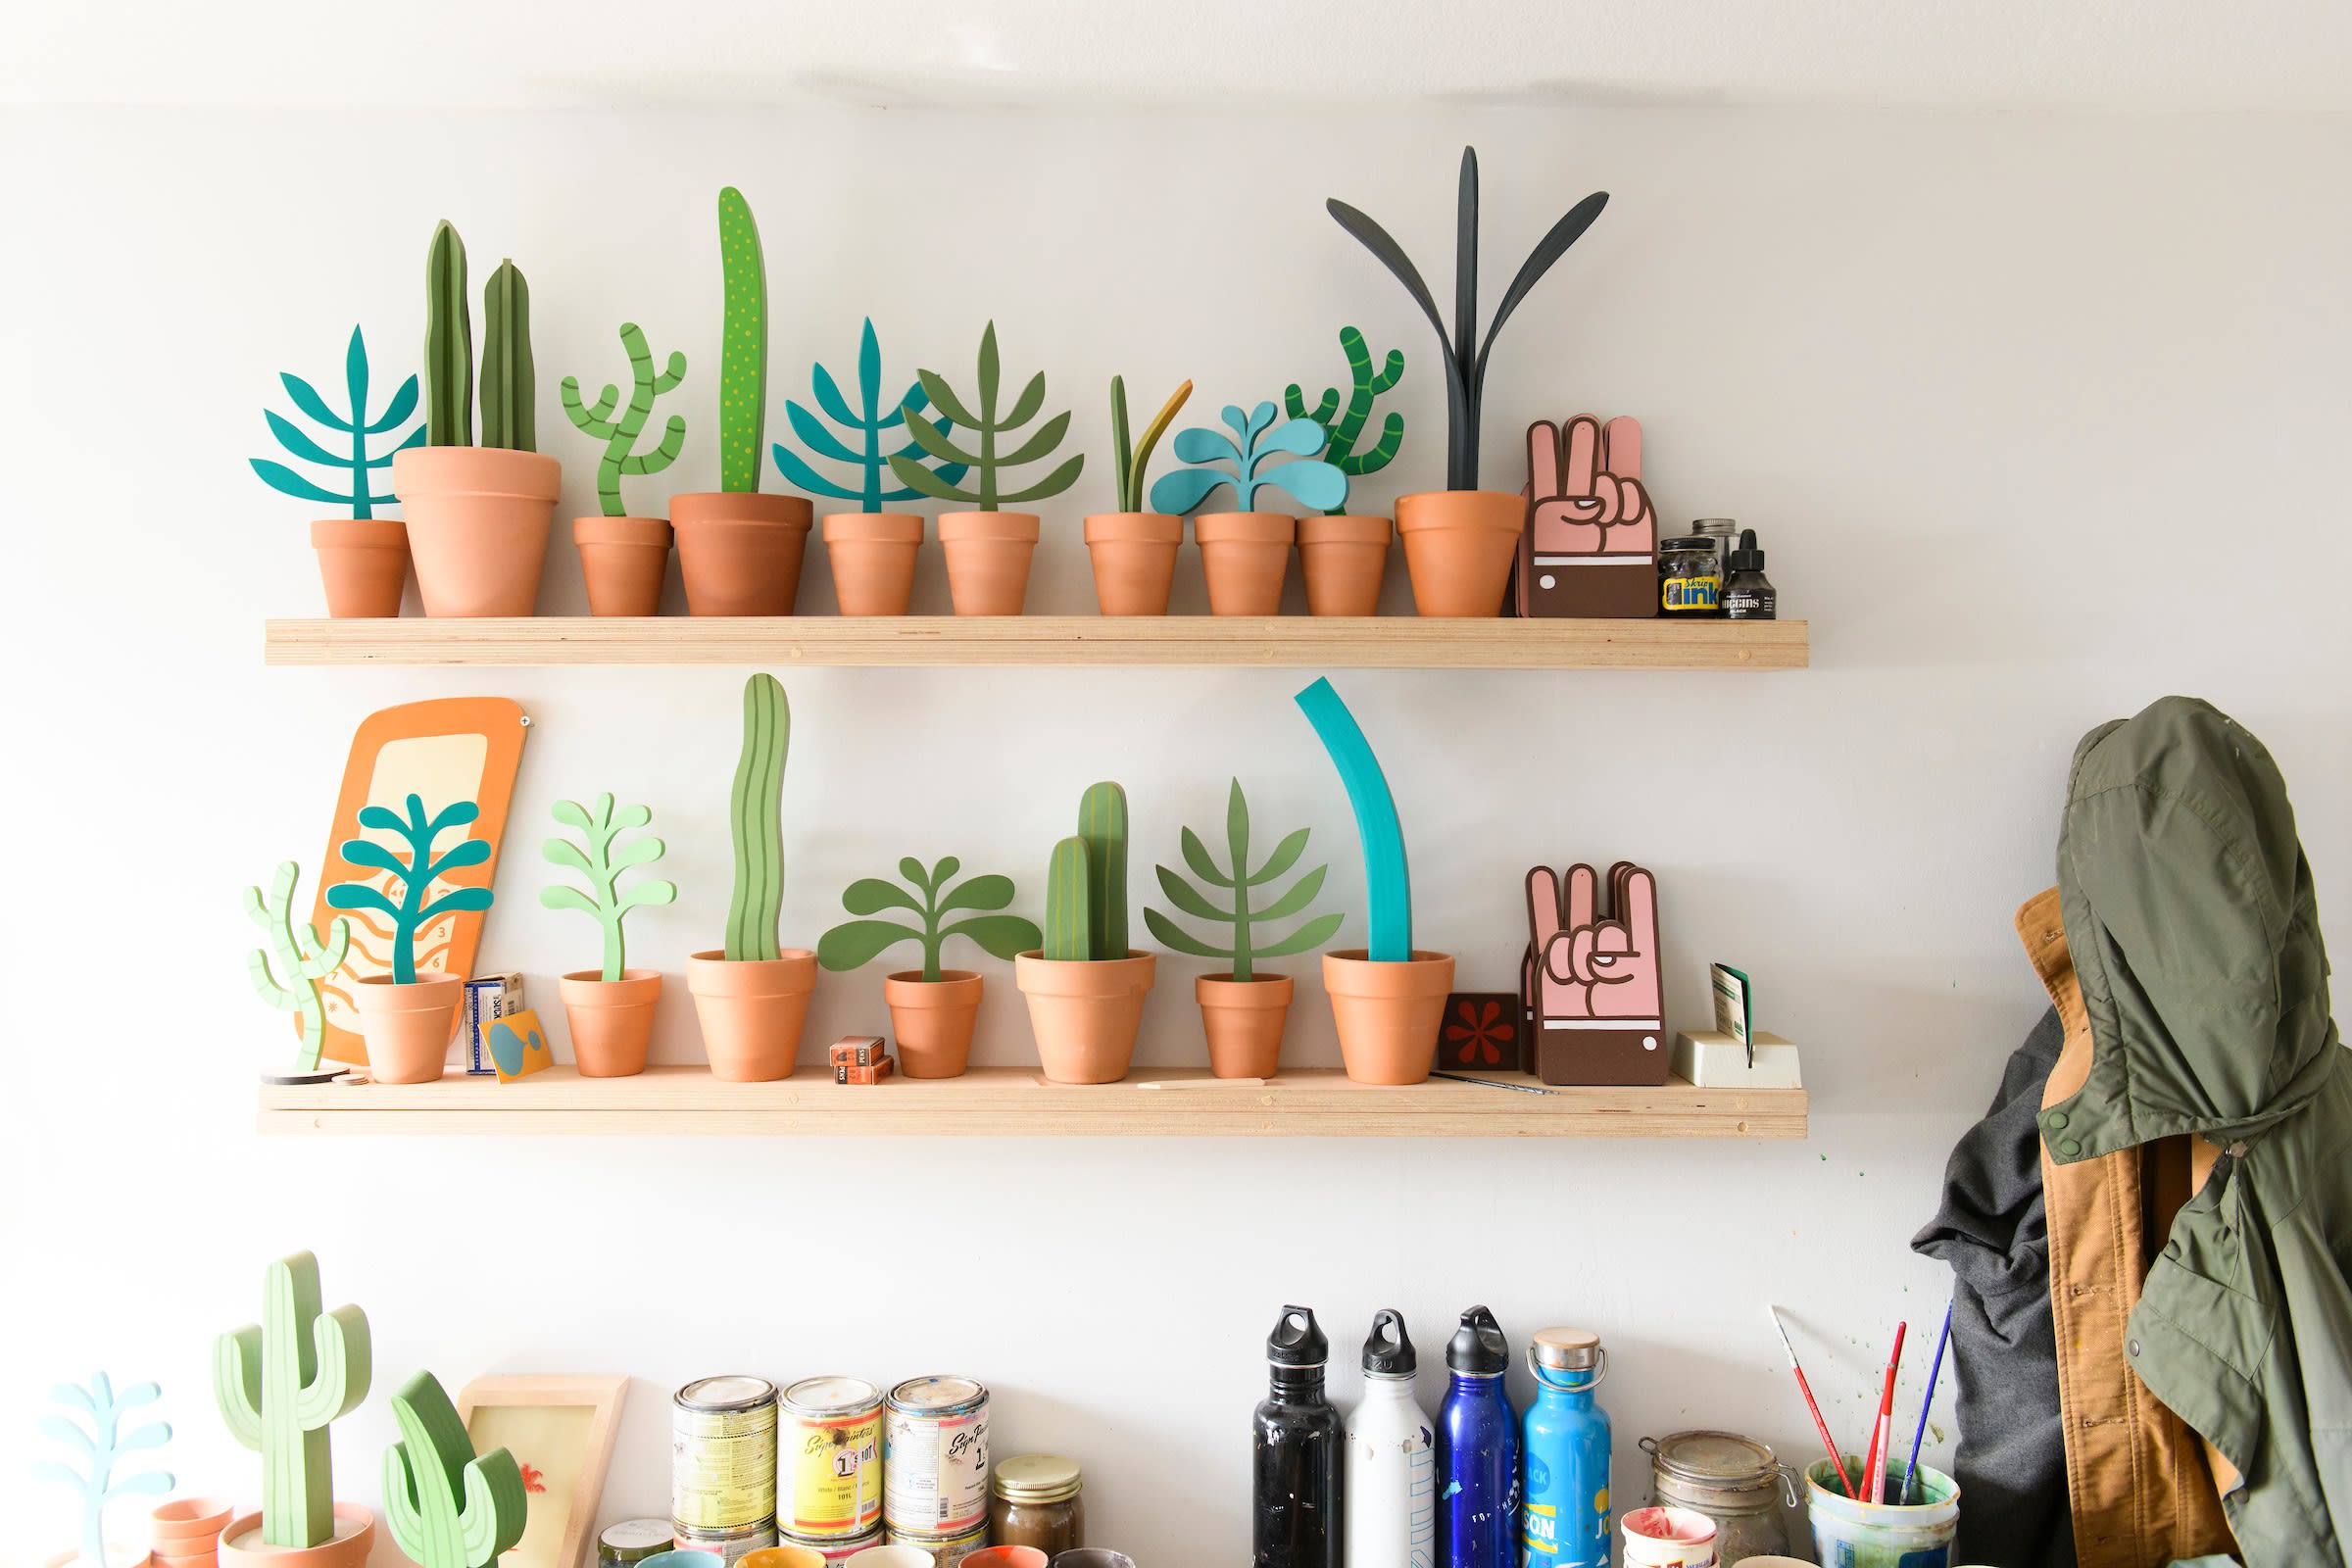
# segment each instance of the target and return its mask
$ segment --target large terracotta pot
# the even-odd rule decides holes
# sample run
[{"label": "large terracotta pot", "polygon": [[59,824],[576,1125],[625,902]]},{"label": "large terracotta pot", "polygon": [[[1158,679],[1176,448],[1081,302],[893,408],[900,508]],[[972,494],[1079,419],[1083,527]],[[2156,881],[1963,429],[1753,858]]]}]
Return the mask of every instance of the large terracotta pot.
[{"label": "large terracotta pot", "polygon": [[1410,960],[1374,962],[1359,949],[1324,954],[1323,969],[1348,1077],[1356,1082],[1379,1085],[1408,1085],[1425,1082],[1434,1064],[1446,1000],[1452,987],[1455,965],[1453,956],[1415,950]]},{"label": "large terracotta pot", "polygon": [[1402,496],[1396,502],[1396,525],[1402,540],[1417,612],[1422,616],[1491,618],[1499,614],[1528,514],[1528,498],[1518,493],[1479,491],[1441,491]]},{"label": "large terracotta pot", "polygon": [[778,616],[793,614],[812,514],[810,502],[796,496],[751,492],[715,492],[673,495],[670,510],[685,594],[691,614],[718,616]]},{"label": "large terracotta pot", "polygon": [[1165,615],[1168,608],[1177,554],[1183,538],[1183,520],[1177,515],[1146,513],[1120,513],[1086,516],[1083,534],[1090,554],[1101,613],[1107,615]]},{"label": "large terracotta pot", "polygon": [[573,537],[580,559],[591,613],[598,616],[650,616],[658,614],[672,538],[671,524],[661,518],[600,515],[574,518]]},{"label": "large terracotta pot", "polygon": [[687,971],[713,1077],[726,1081],[759,1082],[789,1078],[796,1062],[800,1038],[818,968],[813,952],[794,949],[775,959],[729,960],[717,950],[691,955]]},{"label": "large terracotta pot", "polygon": [[429,616],[529,616],[535,612],[554,504],[560,493],[562,470],[556,459],[532,452],[473,447],[416,447],[395,453],[392,466],[393,487],[404,509],[406,531],[424,612]]},{"label": "large terracotta pot", "polygon": [[1265,975],[1242,982],[1227,976],[1198,976],[1195,995],[1200,1007],[1212,1074],[1219,1078],[1273,1077],[1276,1072],[1290,1004],[1296,988],[1290,977]]},{"label": "large terracotta pot", "polygon": [[1278,615],[1298,519],[1283,513],[1203,514],[1195,517],[1195,539],[1200,547],[1212,615]]},{"label": "large terracotta pot", "polygon": [[999,512],[944,512],[938,518],[938,531],[946,561],[954,612],[959,615],[1016,615],[1022,612],[1031,561],[1040,530],[1037,514]]},{"label": "large terracotta pot", "polygon": [[822,518],[822,537],[826,545],[841,615],[904,615],[907,612],[924,528],[923,516],[913,514],[831,514]]},{"label": "large terracotta pot", "polygon": [[601,969],[566,973],[561,977],[559,989],[569,1030],[576,1069],[582,1077],[619,1077],[640,1074],[646,1065],[657,1006],[662,988],[662,976],[659,970],[624,968],[620,981],[605,982]]},{"label": "large terracotta pot", "polygon": [[408,535],[405,523],[398,518],[322,518],[310,523],[310,540],[318,556],[329,615],[334,618],[375,618],[399,616],[409,568]]},{"label": "large terracotta pot", "polygon": [[1026,998],[1045,1078],[1055,1083],[1092,1084],[1115,1082],[1126,1076],[1147,997],[1154,980],[1155,956],[1132,949],[1126,958],[1085,961],[1048,960],[1035,951],[1015,956],[1016,983]]},{"label": "large terracotta pot", "polygon": [[924,982],[920,970],[896,973],[885,978],[884,991],[899,1051],[899,1069],[908,1078],[930,1079],[951,1078],[964,1074],[985,984],[976,972],[946,969],[938,982]]},{"label": "large terracotta pot", "polygon": [[263,1518],[259,1511],[231,1519],[220,1535],[217,1552],[218,1568],[366,1568],[376,1537],[375,1516],[366,1505],[338,1501],[333,1504],[334,1532],[328,1542],[311,1548],[271,1546],[262,1540]]},{"label": "large terracotta pot", "polygon": [[1298,550],[1310,614],[1320,616],[1370,616],[1377,613],[1393,534],[1392,522],[1386,517],[1342,514],[1301,516],[1298,520]]},{"label": "large terracotta pot", "polygon": [[383,1084],[416,1084],[438,1080],[444,1073],[464,984],[460,975],[428,974],[410,984],[395,983],[389,976],[362,976],[358,981],[355,999],[370,1078]]}]

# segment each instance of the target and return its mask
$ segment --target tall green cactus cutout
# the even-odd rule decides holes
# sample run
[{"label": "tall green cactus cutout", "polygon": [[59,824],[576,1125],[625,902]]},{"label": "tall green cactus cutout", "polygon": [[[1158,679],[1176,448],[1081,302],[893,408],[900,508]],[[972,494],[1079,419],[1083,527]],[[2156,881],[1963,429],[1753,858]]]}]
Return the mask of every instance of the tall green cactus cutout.
[{"label": "tall green cactus cutout", "polygon": [[766,279],[759,231],[747,199],[730,185],[718,192],[717,207],[723,284],[722,350],[719,374],[720,489],[727,493],[754,493],[760,488],[764,427],[767,344]]},{"label": "tall green cactus cutout", "polygon": [[555,820],[581,830],[585,846],[558,836],[543,841],[543,857],[550,862],[578,870],[589,883],[586,891],[563,883],[542,888],[539,899],[544,907],[579,909],[597,919],[604,937],[601,978],[609,983],[621,981],[625,965],[623,919],[632,907],[670,905],[677,897],[676,885],[663,879],[642,880],[624,895],[617,888],[622,871],[659,860],[666,851],[662,840],[647,835],[616,851],[613,847],[620,833],[649,826],[651,809],[639,805],[617,809],[610,792],[599,795],[592,808],[560,800],[550,808]]},{"label": "tall green cactus cutout", "polygon": [[1325,880],[1327,866],[1308,869],[1267,907],[1251,909],[1250,890],[1269,884],[1289,871],[1301,857],[1311,830],[1302,827],[1285,837],[1255,871],[1250,868],[1250,834],[1247,803],[1237,777],[1232,782],[1228,802],[1227,836],[1230,869],[1219,868],[1199,836],[1188,826],[1181,831],[1181,851],[1192,872],[1207,886],[1232,892],[1232,907],[1220,907],[1165,864],[1154,868],[1164,894],[1179,910],[1198,919],[1232,925],[1231,946],[1216,948],[1191,935],[1154,907],[1145,910],[1146,925],[1167,949],[1197,956],[1230,959],[1234,981],[1251,981],[1257,959],[1294,956],[1322,946],[1341,928],[1345,915],[1336,911],[1317,916],[1267,947],[1253,947],[1252,933],[1260,923],[1296,917],[1309,908]]},{"label": "tall green cactus cutout", "polygon": [[425,395],[427,446],[457,447],[472,445],[473,410],[472,339],[466,282],[466,259],[463,240],[446,219],[436,225],[428,251],[426,327],[422,373]]},{"label": "tall green cactus cutout", "polygon": [[1051,857],[1046,899],[1046,916],[1041,956],[1053,961],[1089,961],[1102,956],[1093,949],[1089,844],[1083,836],[1071,836],[1056,843]]},{"label": "tall green cactus cutout", "polygon": [[657,375],[643,330],[634,322],[622,323],[619,334],[632,368],[632,392],[625,410],[615,416],[620,395],[616,385],[607,384],[594,410],[583,407],[578,378],[566,375],[561,385],[561,398],[566,414],[583,432],[607,444],[598,465],[598,492],[604,515],[626,515],[619,489],[621,475],[646,475],[664,470],[680,453],[687,428],[682,416],[671,415],[657,449],[646,454],[632,451],[658,395],[678,387],[687,369],[684,354],[672,351],[665,368]]},{"label": "tall green cactus cutout", "polygon": [[406,861],[372,839],[353,838],[339,846],[339,858],[357,867],[389,873],[402,892],[397,905],[386,892],[366,881],[341,882],[327,889],[327,906],[340,909],[368,909],[386,915],[393,923],[391,973],[395,984],[414,984],[417,978],[414,950],[418,931],[443,913],[488,910],[494,900],[489,887],[457,886],[437,899],[430,897],[434,883],[448,871],[486,863],[492,852],[485,840],[466,837],[436,859],[432,847],[444,831],[472,823],[480,816],[477,804],[469,801],[454,803],[428,819],[419,795],[407,796],[405,817],[381,806],[362,807],[357,819],[360,826],[399,835],[411,850]]},{"label": "tall green cactus cutout", "polygon": [[364,1311],[350,1304],[323,1313],[317,1259],[306,1250],[270,1264],[264,1275],[264,1321],[220,1336],[215,1345],[214,1375],[216,1401],[231,1434],[241,1445],[262,1454],[264,1471],[263,1535],[266,1544],[307,1549],[325,1544],[334,1535],[329,1423],[357,1408],[368,1392],[371,1368],[369,1328]]},{"label": "tall green cactus cutout", "polygon": [[[889,454],[883,450],[883,434],[910,422],[929,422],[943,437],[953,422],[944,416],[932,421],[924,413],[928,400],[919,380],[889,408],[882,408],[882,366],[877,334],[869,317],[862,326],[857,377],[863,412],[854,414],[834,375],[819,362],[812,367],[811,385],[816,403],[837,424],[858,436],[861,450],[855,450],[831,432],[815,415],[795,400],[786,402],[787,420],[812,455],[855,466],[863,476],[853,489],[818,472],[802,456],[780,441],[771,449],[779,470],[790,483],[812,494],[859,502],[862,512],[879,513],[885,502],[911,499],[919,493],[911,488],[885,489],[883,481],[895,457],[920,464],[925,449],[911,441]],[[967,468],[961,464],[942,464],[936,469],[937,478],[949,485],[960,480]]]},{"label": "tall green cactus cutout", "polygon": [[1095,958],[1125,958],[1130,952],[1127,895],[1128,873],[1128,815],[1126,795],[1120,785],[1106,781],[1088,787],[1081,800],[1078,830],[1088,849],[1090,945]]},{"label": "tall green cactus cutout", "polygon": [[785,874],[781,830],[781,789],[790,742],[790,713],[785,692],[773,676],[760,671],[748,678],[744,691],[744,738],[733,785],[731,806],[735,866],[724,952],[728,960],[777,959],[781,955],[780,915]]},{"label": "tall green cactus cutout", "polygon": [[527,1520],[527,1494],[520,1468],[504,1446],[477,1457],[472,1443],[441,1384],[430,1372],[419,1371],[391,1396],[390,1404],[402,1438],[384,1452],[384,1500],[387,1525],[398,1547],[422,1568],[484,1568],[520,1540]]},{"label": "tall green cactus cutout", "polygon": [[999,455],[997,439],[1023,427],[1041,412],[1047,391],[1043,371],[1034,375],[1000,418],[1001,365],[993,319],[986,326],[978,355],[977,377],[980,411],[975,416],[946,381],[932,370],[918,370],[918,383],[929,401],[956,425],[978,436],[978,453],[967,452],[911,409],[905,424],[915,445],[943,464],[961,464],[978,474],[974,487],[966,491],[903,452],[890,458],[891,468],[903,484],[937,500],[966,502],[987,513],[999,510],[1002,504],[1045,499],[1069,489],[1083,468],[1084,454],[1074,456],[1036,484],[1010,494],[1000,493],[998,470],[1042,461],[1060,443],[1071,419],[1066,411],[1044,421],[1011,453]]},{"label": "tall green cactus cutout", "polygon": [[86,1389],[70,1383],[53,1386],[52,1396],[62,1406],[80,1413],[82,1422],[56,1415],[44,1417],[39,1430],[74,1448],[86,1466],[79,1473],[52,1460],[35,1461],[29,1468],[35,1477],[74,1488],[81,1501],[79,1568],[107,1568],[104,1516],[109,1501],[127,1494],[159,1495],[170,1493],[176,1484],[173,1474],[156,1469],[114,1479],[115,1465],[135,1450],[161,1448],[172,1438],[172,1428],[163,1422],[147,1422],[123,1432],[122,1419],[131,1410],[157,1401],[161,1389],[153,1382],[130,1385],[118,1394],[105,1371],[95,1373]]},{"label": "tall green cactus cutout", "polygon": [[[1343,411],[1339,389],[1327,386],[1318,405],[1311,412],[1306,406],[1301,386],[1293,382],[1285,390],[1285,408],[1290,418],[1309,417],[1328,431],[1328,443],[1321,457],[1352,479],[1384,468],[1398,452],[1404,427],[1400,413],[1388,412],[1375,444],[1366,451],[1355,450],[1378,396],[1395,388],[1406,365],[1401,350],[1391,349],[1381,369],[1374,371],[1369,348],[1361,331],[1350,325],[1342,327],[1339,337],[1349,368],[1352,386]],[[1338,515],[1345,508],[1345,500],[1330,513]]]},{"label": "tall green cactus cutout", "polygon": [[273,1007],[299,1015],[303,1040],[295,1061],[297,1071],[308,1072],[318,1069],[323,1039],[325,1012],[319,982],[340,969],[347,956],[352,934],[349,919],[336,918],[322,943],[314,923],[293,918],[293,894],[299,878],[298,863],[288,859],[276,867],[267,893],[257,886],[246,889],[244,904],[248,919],[268,935],[270,951],[251,950],[248,960],[249,976],[257,993]]},{"label": "tall green cactus cutout", "polygon": [[529,335],[529,293],[526,279],[511,260],[503,260],[485,287],[485,330],[481,373],[481,446],[535,453],[535,366]]}]

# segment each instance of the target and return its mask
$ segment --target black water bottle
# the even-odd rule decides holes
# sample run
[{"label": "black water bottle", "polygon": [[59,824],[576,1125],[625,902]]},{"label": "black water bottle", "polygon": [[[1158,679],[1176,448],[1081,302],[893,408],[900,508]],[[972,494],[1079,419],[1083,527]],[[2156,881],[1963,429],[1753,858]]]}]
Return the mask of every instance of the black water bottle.
[{"label": "black water bottle", "polygon": [[1342,1417],[1324,1397],[1327,1343],[1310,1308],[1287,1305],[1267,1342],[1270,1386],[1267,1398],[1255,1408],[1253,1426],[1253,1568],[1343,1568],[1342,1473],[1345,1446]]}]

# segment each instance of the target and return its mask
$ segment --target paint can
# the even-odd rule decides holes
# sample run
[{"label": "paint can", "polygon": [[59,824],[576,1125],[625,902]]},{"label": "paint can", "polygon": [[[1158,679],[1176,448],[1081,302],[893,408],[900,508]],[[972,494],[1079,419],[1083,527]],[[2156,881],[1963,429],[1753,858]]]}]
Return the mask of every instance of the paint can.
[{"label": "paint can", "polygon": [[857,1553],[885,1544],[883,1529],[877,1524],[872,1530],[858,1535],[835,1538],[814,1538],[799,1536],[788,1532],[780,1532],[780,1544],[807,1548],[819,1551],[829,1568],[839,1568]]},{"label": "paint can", "polygon": [[620,1521],[605,1529],[599,1536],[597,1568],[631,1568],[657,1553],[672,1549],[676,1544],[674,1526],[668,1520],[644,1518]]},{"label": "paint can", "polygon": [[1691,1509],[1654,1505],[1630,1511],[1622,1519],[1624,1568],[1717,1568],[1717,1529],[1712,1519]]},{"label": "paint can", "polygon": [[910,1379],[893,1388],[885,1403],[884,1519],[894,1543],[905,1535],[956,1540],[978,1528],[985,1534],[989,1500],[988,1389],[973,1379],[936,1375]]},{"label": "paint can", "polygon": [[[1908,1505],[1870,1504],[1846,1495],[1826,1456],[1808,1467],[1808,1511],[1818,1555],[1827,1561],[1862,1568],[1902,1568],[1902,1564],[1947,1557],[1956,1535],[1960,1488],[1952,1478],[1923,1464],[1919,1470],[1919,1503]],[[1905,1496],[1909,1469],[1902,1463],[1889,1459],[1886,1468],[1887,1495]],[[1849,1474],[1858,1474],[1862,1460],[1849,1454],[1846,1459]]]},{"label": "paint can", "polygon": [[675,1544],[678,1548],[713,1553],[729,1568],[752,1552],[776,1545],[778,1538],[773,1519],[730,1531],[708,1531],[679,1526],[675,1532]]},{"label": "paint can", "polygon": [[672,1479],[672,1521],[681,1540],[687,1532],[732,1532],[775,1524],[777,1499],[778,1405],[775,1387],[764,1379],[747,1375],[726,1375],[697,1380],[678,1390],[673,1401]]},{"label": "paint can", "polygon": [[977,1526],[958,1532],[939,1532],[902,1531],[893,1526],[886,1530],[889,1544],[916,1547],[930,1553],[934,1568],[956,1568],[966,1556],[988,1544],[988,1528],[984,1517]]},{"label": "paint can", "polygon": [[867,1535],[881,1524],[884,1466],[882,1458],[883,1398],[875,1385],[852,1376],[819,1376],[788,1386],[781,1397],[783,1453],[790,1480],[790,1509],[782,1519],[795,1537],[821,1539]]}]

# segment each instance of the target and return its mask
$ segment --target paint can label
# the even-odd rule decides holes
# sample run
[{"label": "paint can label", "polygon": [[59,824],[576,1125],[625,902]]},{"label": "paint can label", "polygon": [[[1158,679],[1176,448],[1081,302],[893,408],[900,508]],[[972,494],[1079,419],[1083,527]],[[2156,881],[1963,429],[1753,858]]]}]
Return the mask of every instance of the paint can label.
[{"label": "paint can label", "polygon": [[878,1396],[872,1407],[848,1414],[825,1416],[790,1414],[792,1486],[791,1533],[798,1536],[830,1537],[864,1533],[880,1523],[883,1480],[881,1409]]},{"label": "paint can label", "polygon": [[986,1390],[953,1409],[926,1409],[903,1400],[904,1388],[895,1392],[886,1418],[885,1517],[893,1534],[957,1535],[975,1526],[986,1526],[989,1483],[988,1401]]},{"label": "paint can label", "polygon": [[774,1520],[777,1497],[777,1410],[771,1390],[765,1401],[738,1408],[706,1409],[673,1404],[672,1472],[672,1520],[675,1525],[691,1531],[730,1532]]},{"label": "paint can label", "polygon": [[894,1528],[886,1532],[889,1544],[912,1546],[931,1553],[935,1568],[955,1568],[970,1553],[988,1544],[988,1528],[985,1522],[975,1529],[953,1534],[933,1534],[918,1532],[902,1532]]}]

